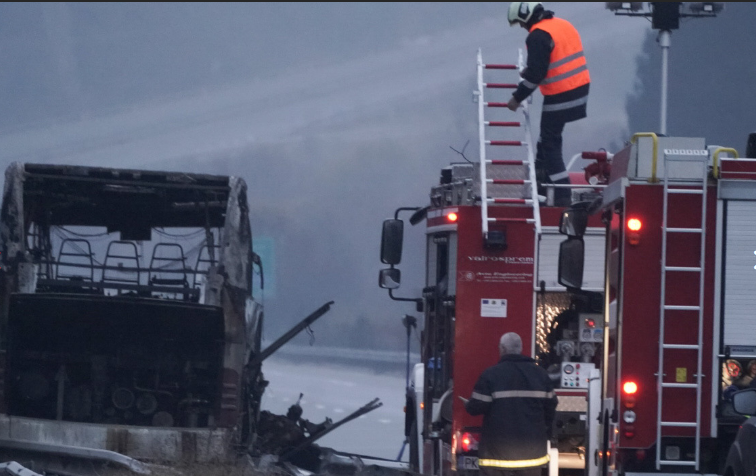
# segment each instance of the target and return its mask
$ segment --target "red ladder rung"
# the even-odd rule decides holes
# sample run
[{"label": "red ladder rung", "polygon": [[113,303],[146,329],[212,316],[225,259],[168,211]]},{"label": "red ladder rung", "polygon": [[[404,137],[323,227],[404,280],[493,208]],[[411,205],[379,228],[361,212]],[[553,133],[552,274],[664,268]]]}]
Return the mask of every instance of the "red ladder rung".
[{"label": "red ladder rung", "polygon": [[485,121],[484,123],[489,126],[496,127],[518,127],[522,126],[520,122],[506,121]]},{"label": "red ladder rung", "polygon": [[494,146],[521,146],[525,144],[521,141],[499,140],[489,140],[491,141],[486,141],[487,144]]},{"label": "red ladder rung", "polygon": [[490,183],[498,185],[523,185],[531,182],[529,180],[515,179],[489,179]]},{"label": "red ladder rung", "polygon": [[489,217],[488,220],[490,222],[505,222],[534,223],[535,221],[534,219],[530,218],[493,218]]},{"label": "red ladder rung", "polygon": [[515,89],[519,86],[518,85],[514,83],[484,83],[484,86],[488,88],[497,89]]},{"label": "red ladder rung", "polygon": [[527,162],[523,160],[490,160],[489,163],[493,165],[526,165]]},{"label": "red ladder rung", "polygon": [[501,64],[485,64],[484,67],[486,69],[493,69],[510,70],[514,70],[518,69],[517,65]]},{"label": "red ladder rung", "polygon": [[492,202],[498,204],[527,204],[533,201],[531,199],[511,198],[495,198],[491,199],[488,199]]}]

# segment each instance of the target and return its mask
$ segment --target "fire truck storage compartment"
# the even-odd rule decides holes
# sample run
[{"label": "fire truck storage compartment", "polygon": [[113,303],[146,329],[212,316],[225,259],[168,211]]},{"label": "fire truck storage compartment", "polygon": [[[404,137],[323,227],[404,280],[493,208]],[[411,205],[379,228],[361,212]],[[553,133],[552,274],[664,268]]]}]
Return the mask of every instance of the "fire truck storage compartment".
[{"label": "fire truck storage compartment", "polygon": [[[706,143],[704,138],[675,137],[658,137],[656,146],[652,137],[638,137],[636,142],[633,146],[626,172],[629,178],[638,179],[645,179],[650,178],[655,174],[658,179],[664,178],[667,171],[671,180],[686,179],[700,179],[699,167],[691,167],[689,163],[677,161],[664,165],[664,154],[668,153],[673,156],[683,154],[697,154],[706,150]],[[653,153],[655,147],[657,154]]]},{"label": "fire truck storage compartment", "polygon": [[752,346],[756,335],[756,265],[756,201],[748,201],[726,200],[725,204],[726,210],[723,257],[724,265],[724,304],[723,308],[724,316],[723,342],[725,346]]},{"label": "fire truck storage compartment", "polygon": [[8,374],[6,379],[8,414],[18,416],[81,422],[151,426],[203,427],[212,426],[219,404],[224,332],[222,309],[218,307],[153,299],[140,299],[86,295],[59,294],[55,295],[16,294],[11,296],[8,323]]}]

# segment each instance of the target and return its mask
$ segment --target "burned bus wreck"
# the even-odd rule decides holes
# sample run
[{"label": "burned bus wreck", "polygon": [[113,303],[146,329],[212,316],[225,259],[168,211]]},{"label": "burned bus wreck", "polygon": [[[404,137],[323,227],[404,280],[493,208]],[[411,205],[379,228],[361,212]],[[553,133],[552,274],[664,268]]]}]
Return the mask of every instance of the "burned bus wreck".
[{"label": "burned bus wreck", "polygon": [[0,448],[10,440],[15,448],[25,449],[25,443],[112,451],[141,460],[197,462],[229,460],[235,449],[249,447],[264,386],[259,359],[263,309],[252,299],[253,268],[261,262],[253,252],[245,183],[241,178],[193,174],[14,163],[7,169],[0,221]]}]

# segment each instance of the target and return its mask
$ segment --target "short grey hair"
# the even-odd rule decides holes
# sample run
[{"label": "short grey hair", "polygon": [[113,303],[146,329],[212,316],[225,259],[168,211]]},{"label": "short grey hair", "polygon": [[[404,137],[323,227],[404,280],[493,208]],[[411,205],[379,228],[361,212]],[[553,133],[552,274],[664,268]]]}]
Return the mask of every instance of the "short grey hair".
[{"label": "short grey hair", "polygon": [[502,335],[499,342],[499,350],[501,355],[514,354],[522,354],[522,342],[521,338],[517,333],[513,332],[509,332]]}]

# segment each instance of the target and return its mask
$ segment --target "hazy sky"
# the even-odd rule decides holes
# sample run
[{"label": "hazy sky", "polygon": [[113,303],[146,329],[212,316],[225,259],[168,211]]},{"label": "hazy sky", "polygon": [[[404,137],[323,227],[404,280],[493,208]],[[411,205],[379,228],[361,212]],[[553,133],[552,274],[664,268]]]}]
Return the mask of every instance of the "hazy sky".
[{"label": "hazy sky", "polygon": [[[756,32],[753,28],[756,17],[756,2],[727,2],[724,11],[715,18],[683,19],[680,29],[673,32],[669,57],[669,90],[668,133],[675,136],[706,137],[707,143],[733,147],[744,155],[747,135],[756,130],[756,90],[753,86],[756,81]],[[649,34],[644,42],[643,53],[637,60],[638,71],[636,88],[627,100],[627,108],[630,119],[630,130],[658,130],[660,119],[659,110],[661,63],[661,51],[656,42],[656,34]]]},{"label": "hazy sky", "polygon": [[[378,285],[380,224],[399,206],[423,206],[442,166],[459,159],[448,146],[461,147],[470,139],[469,158],[477,158],[476,106],[472,102],[477,48],[482,48],[486,62],[515,62],[527,32],[507,25],[505,3],[378,4],[0,4],[0,167],[18,161],[177,170],[242,176],[249,186],[253,234],[274,251],[275,260],[269,272],[275,292],[264,295],[270,339],[328,300],[337,301],[332,311],[313,327],[321,343],[403,347],[402,315],[413,311],[411,306],[390,301]],[[565,155],[620,143],[629,136],[625,100],[636,85],[636,61],[650,27],[647,21],[615,17],[600,3],[545,3],[559,15],[573,22],[581,32],[592,79],[588,119],[566,126]],[[422,229],[407,232],[401,295],[416,297],[423,286]],[[515,73],[501,77],[501,81],[516,81]]]}]

